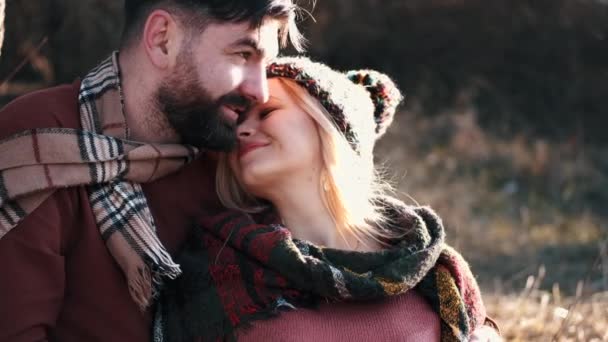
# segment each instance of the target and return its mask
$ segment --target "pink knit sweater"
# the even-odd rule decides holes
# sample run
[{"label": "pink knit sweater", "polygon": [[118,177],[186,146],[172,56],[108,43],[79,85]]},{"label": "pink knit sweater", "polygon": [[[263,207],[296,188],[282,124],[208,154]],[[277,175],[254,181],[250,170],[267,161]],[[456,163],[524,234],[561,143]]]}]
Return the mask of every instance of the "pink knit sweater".
[{"label": "pink knit sweater", "polygon": [[383,300],[364,303],[334,303],[322,304],[318,310],[302,309],[286,312],[275,318],[254,322],[252,327],[239,331],[238,341],[253,342],[270,341],[311,342],[338,341],[346,341],[350,342],[361,341],[440,341],[440,318],[423,298],[414,291],[410,291],[404,295]]}]

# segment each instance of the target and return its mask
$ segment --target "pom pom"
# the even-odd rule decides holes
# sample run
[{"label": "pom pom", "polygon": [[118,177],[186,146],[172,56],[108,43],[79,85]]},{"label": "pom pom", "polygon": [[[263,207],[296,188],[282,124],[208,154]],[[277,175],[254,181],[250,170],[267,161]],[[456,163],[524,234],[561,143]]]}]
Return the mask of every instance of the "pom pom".
[{"label": "pom pom", "polygon": [[376,126],[375,131],[379,136],[383,135],[392,122],[396,109],[403,99],[403,96],[393,81],[386,75],[377,71],[365,69],[363,70],[355,70],[347,72],[347,77],[353,82],[362,86],[368,91],[375,107],[374,115],[374,119]]}]

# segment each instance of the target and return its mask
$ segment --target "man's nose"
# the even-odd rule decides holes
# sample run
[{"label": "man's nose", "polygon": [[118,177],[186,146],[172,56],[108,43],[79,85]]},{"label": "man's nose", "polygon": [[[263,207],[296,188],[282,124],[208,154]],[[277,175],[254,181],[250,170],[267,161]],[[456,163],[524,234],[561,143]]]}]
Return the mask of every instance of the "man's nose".
[{"label": "man's nose", "polygon": [[242,85],[241,90],[243,94],[249,98],[255,103],[264,103],[268,101],[269,95],[268,84],[268,80],[266,74],[266,69],[264,63],[261,63],[250,70]]}]

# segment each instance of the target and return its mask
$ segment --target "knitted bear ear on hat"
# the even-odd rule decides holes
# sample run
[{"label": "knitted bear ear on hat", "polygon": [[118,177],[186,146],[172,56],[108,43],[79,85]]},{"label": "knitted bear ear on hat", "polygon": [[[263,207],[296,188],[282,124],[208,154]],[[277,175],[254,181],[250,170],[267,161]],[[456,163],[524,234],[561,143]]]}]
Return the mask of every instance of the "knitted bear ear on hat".
[{"label": "knitted bear ear on hat", "polygon": [[378,138],[383,135],[392,122],[396,109],[403,99],[403,96],[392,80],[385,74],[372,70],[365,69],[363,70],[355,70],[347,72],[347,77],[356,84],[362,85],[369,93],[375,107],[374,116],[374,120],[376,125],[375,130]]}]

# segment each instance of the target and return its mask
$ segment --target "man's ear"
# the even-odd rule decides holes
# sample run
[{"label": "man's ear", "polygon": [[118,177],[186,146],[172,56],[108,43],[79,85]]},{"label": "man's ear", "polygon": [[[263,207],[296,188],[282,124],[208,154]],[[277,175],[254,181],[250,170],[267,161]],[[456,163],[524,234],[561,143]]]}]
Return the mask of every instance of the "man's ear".
[{"label": "man's ear", "polygon": [[176,58],[179,53],[181,41],[183,38],[183,33],[174,18],[168,11],[158,9],[151,12],[146,21],[143,32],[142,41],[144,49],[152,64],[160,69],[172,68],[176,63]]}]

